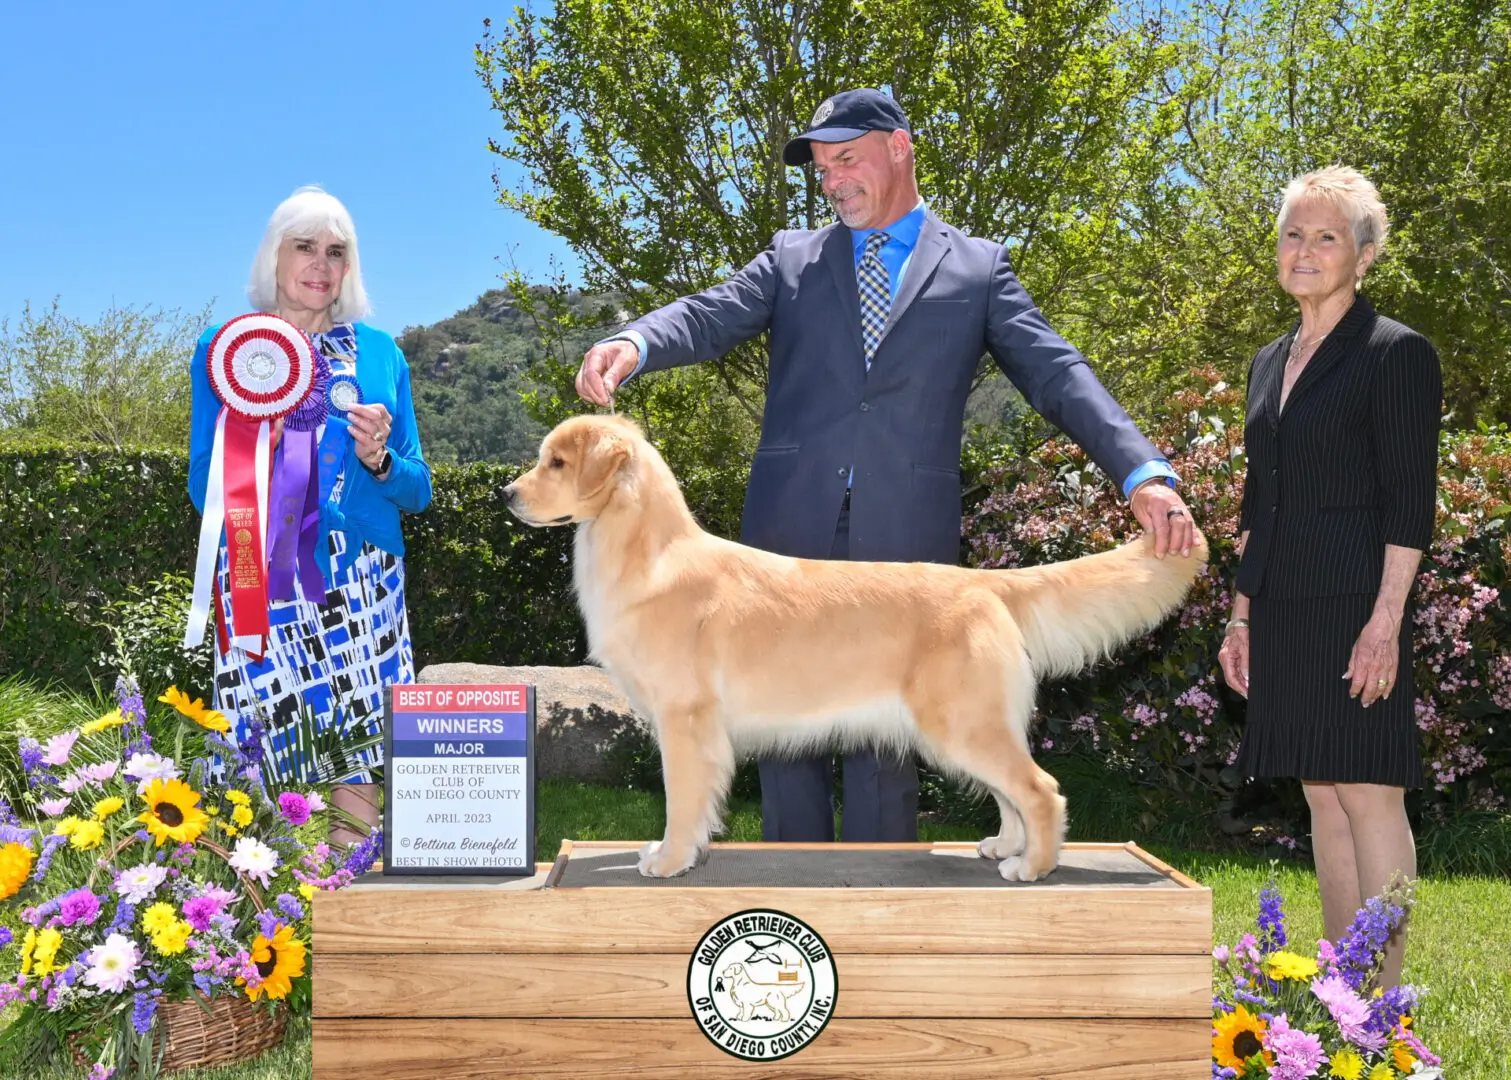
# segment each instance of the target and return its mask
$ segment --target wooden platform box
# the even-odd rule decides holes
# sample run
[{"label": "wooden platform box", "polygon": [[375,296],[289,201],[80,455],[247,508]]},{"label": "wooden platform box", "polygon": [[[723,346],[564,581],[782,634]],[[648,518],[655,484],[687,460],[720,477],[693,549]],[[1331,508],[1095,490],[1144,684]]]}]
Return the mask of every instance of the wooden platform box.
[{"label": "wooden platform box", "polygon": [[[541,864],[534,878],[512,880],[367,878],[347,889],[315,896],[314,1075],[318,1080],[532,1077],[593,1078],[1006,1078],[1207,1080],[1210,1076],[1211,893],[1132,845],[1068,844],[1060,869],[1040,883],[1008,883],[967,844],[865,845],[716,844],[707,862],[683,878],[658,883],[637,875],[634,844],[566,842],[554,864]],[[729,917],[751,911],[781,913],[786,922]]]}]

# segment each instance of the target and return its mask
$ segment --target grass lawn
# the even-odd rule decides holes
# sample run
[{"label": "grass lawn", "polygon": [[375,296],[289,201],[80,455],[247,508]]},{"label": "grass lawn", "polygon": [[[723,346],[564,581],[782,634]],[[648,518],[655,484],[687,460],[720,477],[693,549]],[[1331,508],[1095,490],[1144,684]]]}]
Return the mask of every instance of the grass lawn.
[{"label": "grass lawn", "polygon": [[[1416,1025],[1429,1044],[1444,1056],[1449,1080],[1511,1080],[1511,880],[1463,876],[1422,879],[1419,886],[1405,977],[1428,991]],[[1204,853],[1147,841],[1145,848],[1213,889],[1216,939],[1230,944],[1252,926],[1259,890],[1273,879],[1284,896],[1292,942],[1310,946],[1321,933],[1321,916],[1314,875],[1300,862],[1273,865],[1259,859]],[[537,806],[538,860],[552,859],[561,839],[640,840],[659,836],[664,822],[661,796],[650,793],[542,783]],[[188,1080],[296,1080],[310,1077],[309,1029],[292,1027],[284,1046],[258,1060],[240,1066],[181,1074]],[[751,841],[760,839],[759,809],[743,802],[730,808],[727,840]],[[980,837],[963,826],[924,824],[924,839],[974,840]],[[1083,820],[1072,826],[1072,839],[1123,840],[1129,837],[1106,830],[1099,835],[1087,829],[1107,829],[1106,823]],[[78,1080],[79,1072],[57,1071],[26,1080]],[[0,1059],[0,1078],[20,1080]]]}]

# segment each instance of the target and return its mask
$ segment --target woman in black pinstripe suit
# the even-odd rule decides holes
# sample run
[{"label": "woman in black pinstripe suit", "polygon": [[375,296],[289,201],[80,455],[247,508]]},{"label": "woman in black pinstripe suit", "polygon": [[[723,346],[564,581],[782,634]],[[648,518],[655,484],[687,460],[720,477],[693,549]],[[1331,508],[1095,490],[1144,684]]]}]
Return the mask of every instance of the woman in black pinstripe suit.
[{"label": "woman in black pinstripe suit", "polygon": [[[1303,176],[1288,185],[1279,218],[1279,280],[1301,309],[1299,325],[1258,351],[1250,366],[1245,439],[1248,461],[1240,523],[1242,552],[1233,611],[1220,656],[1226,681],[1249,699],[1247,724],[1237,764],[1244,776],[1300,778],[1311,810],[1313,846],[1328,938],[1336,942],[1363,901],[1381,892],[1394,873],[1415,877],[1415,850],[1403,795],[1423,782],[1415,719],[1409,594],[1419,560],[1433,535],[1442,386],[1438,354],[1420,333],[1379,314],[1357,290],[1385,240],[1388,222],[1374,185],[1353,169],[1333,167]],[[1399,982],[1405,932],[1390,943],[1380,985]]]}]

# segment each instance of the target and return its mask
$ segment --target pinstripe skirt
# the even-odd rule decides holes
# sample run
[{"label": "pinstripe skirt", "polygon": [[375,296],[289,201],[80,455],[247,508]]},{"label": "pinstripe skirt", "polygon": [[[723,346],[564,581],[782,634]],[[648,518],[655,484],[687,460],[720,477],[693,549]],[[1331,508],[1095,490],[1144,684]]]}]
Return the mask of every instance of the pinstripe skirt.
[{"label": "pinstripe skirt", "polygon": [[1410,788],[1422,787],[1423,777],[1416,723],[1410,604],[1403,619],[1397,682],[1390,696],[1366,708],[1348,694],[1349,681],[1343,678],[1356,638],[1370,617],[1375,601],[1374,595],[1347,595],[1297,599],[1252,598],[1250,609],[1250,680],[1246,725],[1236,765],[1242,775],[1253,777],[1291,777],[1314,781],[1378,784]]}]

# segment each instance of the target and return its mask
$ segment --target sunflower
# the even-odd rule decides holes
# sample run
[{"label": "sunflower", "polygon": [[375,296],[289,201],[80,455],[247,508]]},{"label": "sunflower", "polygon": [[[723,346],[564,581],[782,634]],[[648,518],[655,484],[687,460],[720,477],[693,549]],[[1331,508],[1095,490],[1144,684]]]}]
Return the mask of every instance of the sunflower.
[{"label": "sunflower", "polygon": [[12,842],[0,845],[0,900],[8,899],[19,891],[29,878],[36,855],[28,845]]},{"label": "sunflower", "polygon": [[1317,976],[1320,970],[1316,960],[1286,951],[1277,951],[1265,959],[1265,973],[1276,980],[1290,979],[1301,981],[1307,981]]},{"label": "sunflower", "polygon": [[185,783],[176,779],[154,779],[149,785],[144,796],[148,809],[137,818],[155,838],[159,847],[167,840],[191,844],[198,838],[208,822],[208,817],[197,805],[201,796]]},{"label": "sunflower", "polygon": [[100,822],[92,820],[79,822],[70,835],[69,842],[72,847],[78,850],[89,850],[99,846],[104,840],[104,827]]},{"label": "sunflower", "polygon": [[[271,939],[260,934],[255,938],[250,953],[250,958],[262,980],[257,987],[247,986],[248,999],[255,1001],[263,994],[273,1001],[287,996],[292,987],[292,980],[304,974],[306,962],[306,946],[293,936],[295,927],[279,923]],[[237,978],[238,984],[245,984],[245,979]]]},{"label": "sunflower", "polygon": [[116,708],[94,720],[82,725],[80,729],[81,734],[89,735],[126,724],[128,720],[122,713],[121,708]]},{"label": "sunflower", "polygon": [[1251,1014],[1241,1003],[1231,1013],[1223,1015],[1214,1022],[1213,1057],[1217,1065],[1243,1071],[1247,1060],[1257,1054],[1262,1054],[1266,1068],[1273,1067],[1273,1054],[1263,1049],[1262,1038],[1267,1029],[1265,1022],[1260,1018]]},{"label": "sunflower", "polygon": [[221,711],[209,708],[198,698],[192,699],[173,685],[156,700],[172,706],[180,713],[206,729],[224,734],[230,730],[230,723]]}]

